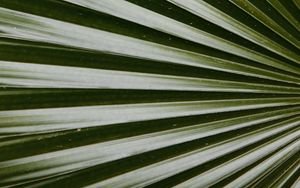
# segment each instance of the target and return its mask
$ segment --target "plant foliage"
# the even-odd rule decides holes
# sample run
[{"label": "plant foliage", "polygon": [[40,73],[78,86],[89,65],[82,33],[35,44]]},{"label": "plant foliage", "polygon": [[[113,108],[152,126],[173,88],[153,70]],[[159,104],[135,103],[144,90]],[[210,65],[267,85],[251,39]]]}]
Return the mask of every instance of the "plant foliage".
[{"label": "plant foliage", "polygon": [[98,0],[0,0],[0,187],[174,187],[300,187],[300,1],[294,0]]}]

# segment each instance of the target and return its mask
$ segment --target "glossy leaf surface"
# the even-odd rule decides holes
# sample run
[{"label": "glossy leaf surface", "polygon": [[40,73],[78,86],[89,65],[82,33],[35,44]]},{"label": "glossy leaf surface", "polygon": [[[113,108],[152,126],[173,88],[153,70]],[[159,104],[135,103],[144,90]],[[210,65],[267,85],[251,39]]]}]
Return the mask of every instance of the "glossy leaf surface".
[{"label": "glossy leaf surface", "polygon": [[0,187],[231,187],[300,187],[300,2],[295,0],[136,0],[27,0],[0,0]]}]

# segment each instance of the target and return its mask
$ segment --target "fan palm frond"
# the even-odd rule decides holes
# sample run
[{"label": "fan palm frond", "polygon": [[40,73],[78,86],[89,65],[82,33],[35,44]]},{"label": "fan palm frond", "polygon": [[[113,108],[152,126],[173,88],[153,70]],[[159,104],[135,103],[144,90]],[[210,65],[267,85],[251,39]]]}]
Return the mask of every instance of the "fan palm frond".
[{"label": "fan palm frond", "polygon": [[126,0],[18,0],[0,0],[0,187],[207,187],[300,187],[300,2],[295,0]]}]

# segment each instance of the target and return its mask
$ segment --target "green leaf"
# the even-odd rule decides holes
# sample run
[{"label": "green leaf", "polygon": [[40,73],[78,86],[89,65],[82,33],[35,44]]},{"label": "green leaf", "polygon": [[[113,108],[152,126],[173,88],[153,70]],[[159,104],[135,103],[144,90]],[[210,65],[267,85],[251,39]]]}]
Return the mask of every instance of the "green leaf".
[{"label": "green leaf", "polygon": [[267,0],[231,1],[197,0],[55,0],[0,0],[0,187],[290,187],[299,187],[300,163],[300,48],[299,1]]}]

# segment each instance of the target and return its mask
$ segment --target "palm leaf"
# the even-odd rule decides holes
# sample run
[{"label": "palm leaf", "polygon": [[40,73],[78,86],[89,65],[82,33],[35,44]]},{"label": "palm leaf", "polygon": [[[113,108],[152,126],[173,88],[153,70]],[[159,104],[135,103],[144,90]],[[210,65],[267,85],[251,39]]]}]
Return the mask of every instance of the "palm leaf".
[{"label": "palm leaf", "polygon": [[0,0],[0,152],[0,187],[211,187],[298,187],[300,171],[300,40],[300,3],[296,0],[251,0],[247,1],[237,0],[224,1],[206,0],[48,0]]}]

